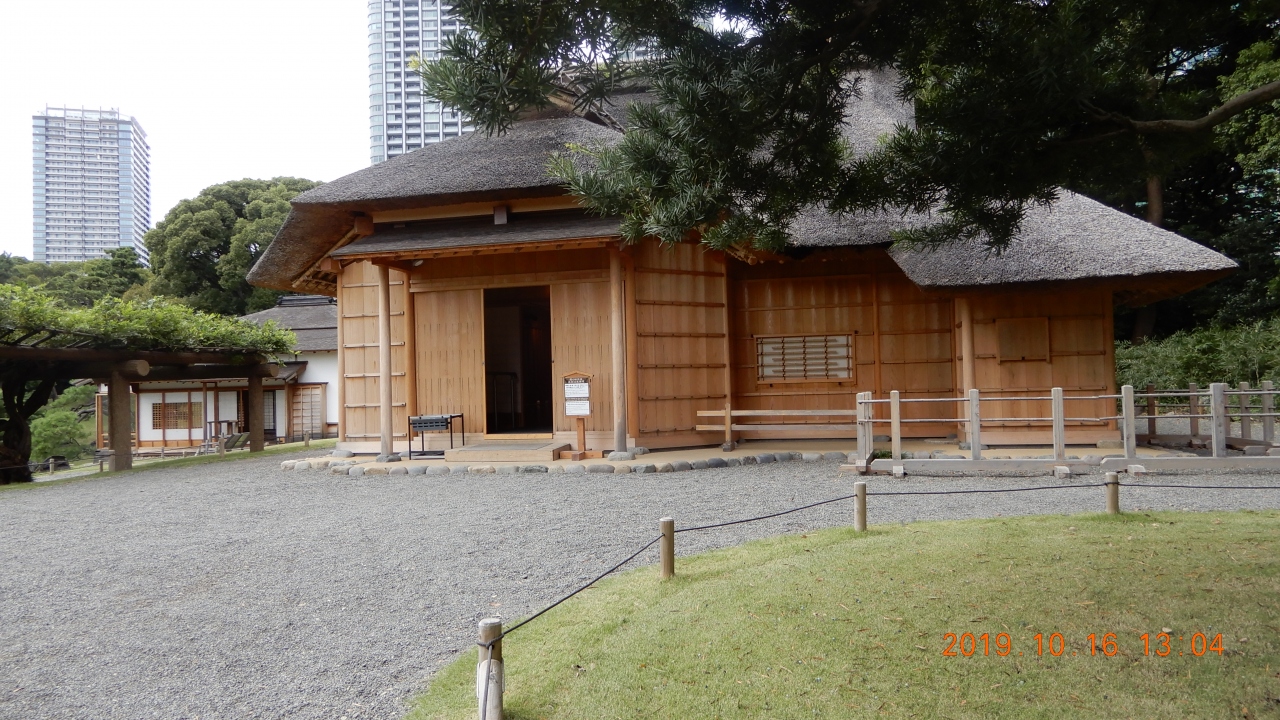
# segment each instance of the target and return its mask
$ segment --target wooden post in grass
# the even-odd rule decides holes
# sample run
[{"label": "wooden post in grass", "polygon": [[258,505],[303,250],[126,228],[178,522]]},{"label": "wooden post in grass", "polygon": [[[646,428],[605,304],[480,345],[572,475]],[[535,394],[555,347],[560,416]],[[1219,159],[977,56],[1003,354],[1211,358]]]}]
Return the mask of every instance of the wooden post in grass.
[{"label": "wooden post in grass", "polygon": [[660,546],[660,571],[661,579],[666,580],[674,576],[674,563],[675,533],[674,520],[668,517],[660,518],[660,531],[661,535]]},{"label": "wooden post in grass", "polygon": [[1120,514],[1119,493],[1119,484],[1118,473],[1114,472],[1107,472],[1105,478],[1107,513],[1113,515]]},{"label": "wooden post in grass", "polygon": [[1261,389],[1263,393],[1261,397],[1261,410],[1264,416],[1262,420],[1263,429],[1262,433],[1264,442],[1271,443],[1274,439],[1274,418],[1271,416],[1274,411],[1274,397],[1272,394],[1274,387],[1272,381],[1263,381],[1261,384]]},{"label": "wooden post in grass", "polygon": [[226,451],[226,437],[220,433],[216,436],[217,448],[218,454],[220,458],[225,457]]},{"label": "wooden post in grass", "polygon": [[866,530],[866,482],[855,482],[855,520],[854,525],[855,531],[862,532]]},{"label": "wooden post in grass", "polygon": [[1226,397],[1225,393],[1227,385],[1223,383],[1211,383],[1210,388],[1211,434],[1212,456],[1216,458],[1226,457],[1226,436],[1229,428],[1226,415]]},{"label": "wooden post in grass", "polygon": [[304,447],[309,447],[311,440],[311,434],[310,430],[303,430],[303,439]]},{"label": "wooden post in grass", "polygon": [[891,446],[892,460],[900,460],[902,456],[901,410],[900,405],[900,392],[893,389],[890,393]]},{"label": "wooden post in grass", "polygon": [[476,693],[480,720],[503,720],[503,702],[502,698],[504,686],[502,650],[501,646],[502,622],[497,618],[484,618],[479,623],[479,638]]},{"label": "wooden post in grass", "polygon": [[1130,385],[1123,385],[1122,390],[1122,411],[1123,437],[1125,458],[1130,459],[1136,458],[1136,416],[1134,393],[1134,388]]},{"label": "wooden post in grass", "polygon": [[1238,396],[1240,412],[1241,438],[1247,440],[1252,439],[1252,425],[1250,417],[1250,406],[1252,397],[1249,393],[1251,389],[1250,383],[1246,382],[1240,382],[1237,387],[1243,394]]},{"label": "wooden post in grass", "polygon": [[1189,414],[1193,416],[1189,420],[1189,432],[1193,439],[1199,435],[1199,420],[1195,416],[1199,415],[1199,407],[1198,386],[1194,383],[1190,383],[1188,400]]},{"label": "wooden post in grass", "polygon": [[1062,387],[1053,387],[1051,391],[1052,436],[1055,462],[1066,462],[1065,435],[1065,405]]}]

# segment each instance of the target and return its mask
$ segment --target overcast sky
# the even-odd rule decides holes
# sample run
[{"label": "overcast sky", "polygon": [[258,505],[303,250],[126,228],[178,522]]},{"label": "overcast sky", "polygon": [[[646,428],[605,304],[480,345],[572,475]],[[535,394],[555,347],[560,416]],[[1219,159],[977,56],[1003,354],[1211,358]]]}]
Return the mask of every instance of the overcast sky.
[{"label": "overcast sky", "polygon": [[233,179],[293,176],[326,181],[368,166],[366,0],[60,0],[56,2],[0,2],[0,24],[7,29],[0,51],[0,208],[8,232],[0,233],[0,252],[32,257],[32,116],[49,106],[115,108],[140,120],[151,149],[152,226],[180,199],[194,196],[204,187]]}]

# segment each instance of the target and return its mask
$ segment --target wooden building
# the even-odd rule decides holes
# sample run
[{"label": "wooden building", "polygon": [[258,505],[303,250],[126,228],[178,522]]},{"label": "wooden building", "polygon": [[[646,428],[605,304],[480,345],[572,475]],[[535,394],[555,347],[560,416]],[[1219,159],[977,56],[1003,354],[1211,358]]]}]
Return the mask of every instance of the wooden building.
[{"label": "wooden building", "polygon": [[[270,321],[295,333],[296,341],[292,356],[271,376],[260,379],[263,438],[268,443],[302,440],[305,432],[313,438],[337,437],[337,307],[332,297],[309,295],[290,295],[281,297],[275,307],[241,317],[261,325]],[[213,448],[214,439],[248,431],[252,423],[247,420],[249,378],[206,376],[198,377],[140,377],[131,383],[131,404],[134,409],[135,446],[146,452],[185,448]],[[103,384],[96,402],[97,447],[105,447],[108,427],[105,417],[107,390]]]},{"label": "wooden building", "polygon": [[[1061,386],[1070,398],[1115,392],[1112,316],[1115,303],[1140,305],[1194,288],[1232,271],[1234,262],[1198,244],[1068,192],[1052,207],[1032,211],[1019,238],[1001,256],[964,244],[931,251],[891,247],[892,230],[931,219],[927,216],[836,216],[814,208],[795,226],[793,244],[785,253],[715,252],[693,243],[664,247],[653,241],[621,245],[617,220],[587,215],[545,172],[548,159],[570,145],[599,146],[618,141],[618,132],[590,119],[562,112],[521,121],[503,136],[470,135],[441,142],[349,175],[297,197],[283,229],[248,278],[255,285],[338,297],[340,443],[357,450],[405,448],[409,415],[463,413],[470,443],[489,438],[576,442],[561,378],[574,372],[591,376],[587,444],[594,449],[638,445],[650,448],[718,444],[722,437],[697,430],[699,410],[851,411],[857,392],[950,399],[977,387],[985,397],[1043,395]],[[861,148],[909,117],[883,77],[871,76],[849,114],[851,143]],[[1047,418],[1047,401],[1012,401],[983,408],[987,417],[1012,419],[983,424],[986,443],[1043,443],[1050,433]],[[828,417],[780,415],[738,435],[743,438],[854,437],[848,414]],[[1117,439],[1113,422],[1071,422],[1066,433],[1071,444]],[[918,422],[905,428],[913,436],[964,435],[957,422]],[[1106,400],[1068,401],[1068,416],[1113,416]],[[917,417],[958,417],[954,402],[909,405]]]}]

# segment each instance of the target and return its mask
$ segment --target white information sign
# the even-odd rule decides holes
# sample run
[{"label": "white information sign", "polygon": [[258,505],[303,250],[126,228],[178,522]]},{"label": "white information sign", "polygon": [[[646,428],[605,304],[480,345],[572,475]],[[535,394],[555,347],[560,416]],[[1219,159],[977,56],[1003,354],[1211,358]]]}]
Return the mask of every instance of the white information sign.
[{"label": "white information sign", "polygon": [[585,378],[565,378],[565,399],[589,399],[589,384]]},{"label": "white information sign", "polygon": [[573,376],[564,378],[565,411],[567,416],[590,416],[590,384],[587,377],[580,377]]}]

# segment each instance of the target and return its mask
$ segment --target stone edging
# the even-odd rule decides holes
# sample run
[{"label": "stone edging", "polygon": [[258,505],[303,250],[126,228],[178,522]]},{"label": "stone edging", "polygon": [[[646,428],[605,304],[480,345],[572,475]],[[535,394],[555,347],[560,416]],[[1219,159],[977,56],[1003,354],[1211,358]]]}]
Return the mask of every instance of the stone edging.
[{"label": "stone edging", "polygon": [[589,464],[574,463],[550,466],[542,464],[496,466],[488,464],[447,466],[441,465],[385,466],[372,460],[357,460],[351,457],[319,458],[283,461],[280,465],[282,470],[318,470],[327,469],[333,474],[353,476],[374,475],[435,475],[458,474],[618,474],[636,473],[643,474],[676,472],[796,461],[807,462],[834,461],[844,463],[855,459],[853,454],[832,451],[824,453],[812,452],[780,452],[725,458],[719,457],[690,461],[682,460],[658,463],[612,463],[604,462]]}]

